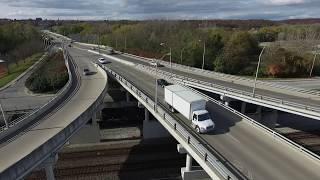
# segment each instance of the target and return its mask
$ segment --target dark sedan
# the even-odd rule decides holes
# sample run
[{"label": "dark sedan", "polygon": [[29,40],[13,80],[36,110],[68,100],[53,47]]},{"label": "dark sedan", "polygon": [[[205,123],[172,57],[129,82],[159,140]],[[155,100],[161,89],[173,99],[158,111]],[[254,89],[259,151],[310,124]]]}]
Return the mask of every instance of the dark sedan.
[{"label": "dark sedan", "polygon": [[161,86],[163,88],[166,86],[170,85],[166,80],[162,79],[157,79],[157,85]]}]

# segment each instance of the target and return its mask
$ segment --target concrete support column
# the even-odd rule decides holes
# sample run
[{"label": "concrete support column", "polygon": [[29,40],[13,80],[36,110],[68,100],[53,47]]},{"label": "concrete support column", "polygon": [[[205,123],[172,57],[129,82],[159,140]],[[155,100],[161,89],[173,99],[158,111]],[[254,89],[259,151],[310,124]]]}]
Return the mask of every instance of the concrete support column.
[{"label": "concrete support column", "polygon": [[192,169],[192,163],[193,159],[192,156],[189,155],[189,153],[187,153],[186,158],[186,171],[191,171]]},{"label": "concrete support column", "polygon": [[58,159],[58,154],[53,154],[55,155],[52,155],[47,159],[44,161],[43,166],[44,166],[47,180],[55,180],[54,171],[54,165]]},{"label": "concrete support column", "polygon": [[262,119],[262,106],[257,106],[257,108],[256,112],[258,116],[257,117],[257,121],[261,121]]},{"label": "concrete support column", "polygon": [[99,109],[97,112],[93,113],[92,120],[92,125],[94,126],[98,125],[98,121],[100,121],[102,117],[102,111]]},{"label": "concrete support column", "polygon": [[55,180],[54,172],[53,169],[53,165],[51,164],[47,164],[49,165],[45,165],[45,171],[47,180]]},{"label": "concrete support column", "polygon": [[278,110],[273,110],[272,114],[273,112],[271,124],[270,126],[272,129],[276,127],[278,119]]},{"label": "concrete support column", "polygon": [[145,108],[145,121],[149,121],[149,112],[147,108]]},{"label": "concrete support column", "polygon": [[93,113],[92,120],[92,125],[97,125],[97,120],[98,122],[97,118],[97,114],[95,113]]},{"label": "concrete support column", "polygon": [[242,102],[241,107],[241,113],[244,114],[245,114],[246,108],[246,102]]},{"label": "concrete support column", "polygon": [[178,144],[177,147],[178,152],[181,154],[186,154],[186,167],[182,167],[181,170],[181,176],[183,180],[190,180],[207,179],[211,179],[208,175],[203,169],[201,166],[192,166],[192,163],[193,159],[191,155],[189,155],[185,148],[180,144]]},{"label": "concrete support column", "polygon": [[130,94],[127,90],[126,95],[126,102],[130,102]]}]

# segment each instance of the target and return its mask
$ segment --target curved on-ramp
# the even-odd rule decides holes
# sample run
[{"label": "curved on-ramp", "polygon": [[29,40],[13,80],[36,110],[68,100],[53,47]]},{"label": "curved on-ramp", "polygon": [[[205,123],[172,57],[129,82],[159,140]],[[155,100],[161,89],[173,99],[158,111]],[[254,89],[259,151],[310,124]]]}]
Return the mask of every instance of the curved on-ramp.
[{"label": "curved on-ramp", "polygon": [[[70,53],[70,55],[74,57],[75,71],[78,76],[79,83],[78,90],[60,107],[44,119],[40,120],[38,124],[27,130],[20,136],[16,138],[11,142],[5,145],[0,148],[0,179],[20,179],[40,164],[47,158],[58,151],[68,139],[90,119],[98,106],[102,103],[104,96],[106,92],[107,76],[104,70],[88,61],[86,58],[76,56],[76,54]],[[96,73],[89,76],[82,75],[83,67],[87,67]]]}]

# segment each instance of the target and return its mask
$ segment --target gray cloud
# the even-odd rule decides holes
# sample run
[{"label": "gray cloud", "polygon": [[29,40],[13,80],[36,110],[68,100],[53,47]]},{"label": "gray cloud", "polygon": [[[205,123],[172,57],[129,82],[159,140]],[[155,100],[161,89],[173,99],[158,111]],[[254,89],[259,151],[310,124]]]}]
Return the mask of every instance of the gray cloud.
[{"label": "gray cloud", "polygon": [[319,17],[318,12],[320,5],[320,0],[200,0],[147,0],[73,0],[1,0],[0,5],[0,18],[25,18],[42,17],[52,19],[85,19],[145,19],[158,18],[181,19],[193,19],[210,18],[221,19],[225,18],[242,19],[279,19],[294,18]]}]

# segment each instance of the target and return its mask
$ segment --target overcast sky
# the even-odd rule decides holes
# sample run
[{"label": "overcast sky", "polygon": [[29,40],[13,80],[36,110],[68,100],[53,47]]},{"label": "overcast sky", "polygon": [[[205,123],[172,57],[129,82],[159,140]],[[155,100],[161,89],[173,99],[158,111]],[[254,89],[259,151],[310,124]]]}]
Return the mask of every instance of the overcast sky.
[{"label": "overcast sky", "polygon": [[12,18],[23,19],[39,17],[50,19],[72,19],[87,20],[91,19],[95,20],[110,19],[269,19],[273,20],[299,18],[320,18],[320,0],[0,0],[0,18]]}]

